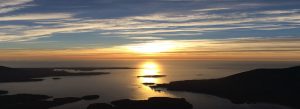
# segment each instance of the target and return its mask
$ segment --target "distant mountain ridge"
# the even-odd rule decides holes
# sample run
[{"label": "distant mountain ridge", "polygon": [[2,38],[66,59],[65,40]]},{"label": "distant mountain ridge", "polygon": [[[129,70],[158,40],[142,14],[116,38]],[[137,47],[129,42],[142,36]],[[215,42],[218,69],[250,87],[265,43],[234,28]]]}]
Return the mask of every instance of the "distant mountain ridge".
[{"label": "distant mountain ridge", "polygon": [[92,75],[109,74],[108,72],[92,72],[86,73],[88,72],[82,73],[72,73],[64,71],[54,71],[55,68],[11,68],[3,66],[0,66],[0,83],[3,82],[18,82],[35,81],[40,81],[44,79],[40,79],[44,77],[62,76],[79,76]]},{"label": "distant mountain ridge", "polygon": [[0,66],[0,70],[3,69],[11,69],[8,67],[4,66]]}]

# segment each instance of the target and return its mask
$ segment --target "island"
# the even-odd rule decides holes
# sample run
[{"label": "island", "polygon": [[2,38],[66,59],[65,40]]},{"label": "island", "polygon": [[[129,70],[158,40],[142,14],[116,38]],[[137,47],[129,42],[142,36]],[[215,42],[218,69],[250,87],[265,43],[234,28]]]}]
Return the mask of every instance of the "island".
[{"label": "island", "polygon": [[[99,98],[99,95],[88,95],[81,97],[73,97],[53,98],[52,96],[35,94],[9,94],[7,93],[9,92],[0,90],[0,109],[47,109],[52,108],[54,107],[76,102],[83,100],[94,100]],[[138,100],[122,99],[114,101],[111,102],[111,104],[103,103],[95,103],[91,104],[86,108],[89,109],[191,109],[193,108],[192,104],[188,103],[184,98],[179,98],[159,97],[152,97],[147,100]]]},{"label": "island", "polygon": [[0,90],[0,95],[7,94],[9,92],[7,91]]},{"label": "island", "polygon": [[52,97],[47,95],[29,94],[24,94],[6,95],[8,91],[0,91],[1,92],[6,92],[1,95],[0,96],[0,109],[48,109],[53,107],[60,106],[65,104],[77,102],[82,100],[86,100],[92,97],[94,98],[92,99],[97,99],[97,97],[95,97],[99,95],[89,95],[81,97],[73,97],[55,98],[51,99]]},{"label": "island", "polygon": [[168,90],[179,91],[186,91],[190,92],[203,93],[213,95],[231,100],[234,103],[267,103],[283,105],[294,108],[300,108],[299,100],[300,96],[300,65],[295,67],[286,68],[268,69],[257,69],[249,71],[243,72],[229,76],[217,79],[199,80],[192,80],[178,81],[172,82],[165,84],[158,84],[154,86],[149,86],[155,89],[164,88]]},{"label": "island", "polygon": [[[57,79],[57,77],[62,76],[83,76],[96,75],[109,74],[109,72],[78,72],[74,73],[65,71],[60,71],[54,70],[58,68],[12,68],[8,67],[0,66],[0,83],[7,82],[19,82],[36,81],[40,81],[44,80],[40,78],[49,77],[56,77],[53,79]],[[78,69],[77,67],[76,69]],[[89,69],[91,69],[90,67]]]},{"label": "island", "polygon": [[115,69],[137,69],[139,68],[131,67],[54,67],[50,69],[54,69],[67,70],[65,69],[70,70],[83,71],[87,71],[100,70]]},{"label": "island", "polygon": [[136,76],[139,78],[157,78],[166,77],[168,75],[144,75],[140,76]]}]

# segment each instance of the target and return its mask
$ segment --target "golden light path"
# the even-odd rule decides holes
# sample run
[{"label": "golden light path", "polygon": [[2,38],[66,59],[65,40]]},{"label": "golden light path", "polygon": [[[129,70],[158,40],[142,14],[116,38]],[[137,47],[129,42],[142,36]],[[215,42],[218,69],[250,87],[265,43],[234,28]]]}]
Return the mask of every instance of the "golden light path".
[{"label": "golden light path", "polygon": [[[137,79],[137,84],[139,84],[140,88],[140,90],[138,90],[137,94],[134,95],[134,98],[137,99],[146,99],[150,97],[160,96],[160,97],[164,96],[171,97],[175,96],[168,93],[163,92],[159,92],[155,91],[148,86],[142,84],[145,83],[161,83],[163,78],[159,78],[145,77],[141,77]],[[140,68],[137,73],[137,76],[154,75],[161,75],[161,69],[158,63],[157,63],[153,61],[146,61],[141,64],[140,63]]]},{"label": "golden light path", "polygon": [[[158,64],[154,62],[149,61],[144,63],[143,63],[141,67],[142,67],[140,74],[140,76],[155,75],[159,75],[160,71],[159,65]],[[142,83],[157,83],[159,79],[159,78],[143,77],[144,78],[139,78]]]},{"label": "golden light path", "polygon": [[142,74],[145,75],[155,75],[159,74],[159,68],[158,64],[157,64],[153,62],[145,62],[142,66]]}]

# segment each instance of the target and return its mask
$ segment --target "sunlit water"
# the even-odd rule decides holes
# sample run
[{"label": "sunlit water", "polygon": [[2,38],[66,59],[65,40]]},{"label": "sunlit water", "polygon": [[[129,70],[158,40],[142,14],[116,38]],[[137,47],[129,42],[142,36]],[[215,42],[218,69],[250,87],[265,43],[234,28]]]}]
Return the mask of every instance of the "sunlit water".
[{"label": "sunlit water", "polygon": [[[146,99],[150,97],[160,96],[173,97],[181,97],[185,98],[194,105],[194,109],[273,109],[290,109],[283,106],[263,103],[253,104],[232,104],[229,100],[209,95],[186,92],[166,91],[162,91],[158,92],[153,90],[147,86],[143,85],[143,83],[166,83],[172,81],[182,80],[218,78],[249,70],[256,68],[279,68],[300,65],[300,62],[256,62],[248,61],[244,62],[240,61],[208,61],[174,60],[107,60],[105,61],[89,61],[81,62],[77,61],[71,62],[0,62],[4,65],[15,67],[73,67],[77,66],[86,67],[136,67],[141,69],[129,69],[107,70],[98,70],[101,71],[108,71],[112,74],[93,76],[67,77],[61,77],[62,79],[58,80],[54,80],[51,78],[45,78],[45,80],[40,82],[31,82],[9,83],[0,83],[0,90],[8,90],[11,94],[18,93],[43,94],[55,97],[80,97],[86,95],[96,94],[100,95],[100,99],[92,101],[82,101],[53,108],[54,109],[85,109],[90,103],[103,102],[109,103],[110,101],[127,98],[132,99]],[[136,77],[146,75],[167,75],[166,77],[155,78],[143,77]]]}]

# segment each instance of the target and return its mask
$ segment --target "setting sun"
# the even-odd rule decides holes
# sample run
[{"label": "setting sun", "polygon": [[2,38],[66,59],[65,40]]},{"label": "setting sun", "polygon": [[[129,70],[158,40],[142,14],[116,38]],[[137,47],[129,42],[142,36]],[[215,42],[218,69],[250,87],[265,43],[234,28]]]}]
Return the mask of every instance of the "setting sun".
[{"label": "setting sun", "polygon": [[142,75],[157,75],[159,73],[159,69],[157,64],[153,62],[146,62],[142,64],[142,69],[143,67],[142,71]]},{"label": "setting sun", "polygon": [[157,64],[156,64],[152,62],[147,62],[143,64],[143,68],[146,69],[156,69],[157,68]]},{"label": "setting sun", "polygon": [[[147,61],[145,62],[140,65],[141,69],[138,75],[145,76],[157,75],[161,75],[160,71],[161,71],[159,64],[155,62],[151,61]],[[160,79],[159,78],[147,77],[142,77],[138,79],[140,80],[139,81],[142,83],[156,83],[160,81]]]}]

